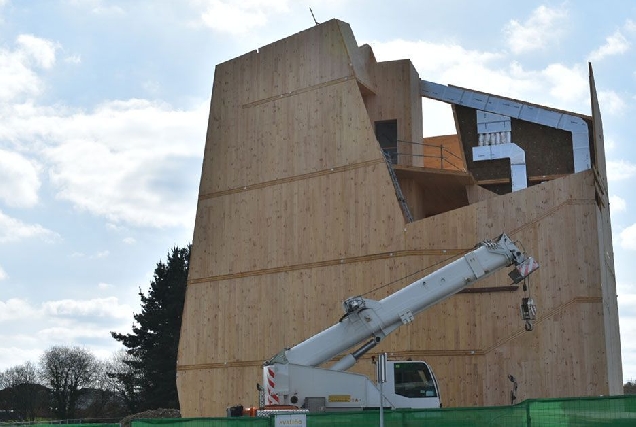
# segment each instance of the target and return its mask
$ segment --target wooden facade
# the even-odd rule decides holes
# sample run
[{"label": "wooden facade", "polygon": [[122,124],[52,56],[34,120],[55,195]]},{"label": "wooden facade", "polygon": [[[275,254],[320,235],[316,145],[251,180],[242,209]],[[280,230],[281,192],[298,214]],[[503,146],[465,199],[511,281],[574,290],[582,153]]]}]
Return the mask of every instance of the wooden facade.
[{"label": "wooden facade", "polygon": [[[526,332],[518,310],[524,291],[460,293],[417,317],[411,325],[401,328],[360,361],[352,370],[374,376],[370,357],[386,350],[394,358],[425,359],[436,372],[445,406],[501,405],[510,403],[510,374],[518,380],[518,401],[528,398],[616,394],[623,392],[613,260],[600,115],[594,89],[592,95],[592,117],[584,117],[590,128],[593,168],[575,174],[570,168],[568,149],[551,151],[550,140],[569,137],[525,122],[515,125],[519,135],[528,131],[534,136],[526,142],[530,156],[551,156],[556,169],[540,170],[540,177],[524,190],[512,192],[480,185],[481,179],[505,186],[511,175],[496,161],[472,165],[469,108],[455,106],[458,134],[423,141],[420,78],[409,60],[377,63],[369,46],[358,47],[348,23],[332,20],[216,66],[177,366],[177,382],[182,414],[187,417],[223,415],[228,405],[257,405],[262,361],[335,323],[340,318],[343,299],[385,286],[368,296],[379,299],[415,280],[411,274],[465,252],[479,242],[506,232],[539,261],[541,269],[532,276],[529,289],[539,308],[535,331]],[[387,163],[376,133],[380,122],[396,128],[395,164]],[[414,221],[409,222],[397,198],[389,167],[393,169]],[[510,284],[505,272],[476,285],[485,288]],[[451,152],[452,165],[429,153]]]}]

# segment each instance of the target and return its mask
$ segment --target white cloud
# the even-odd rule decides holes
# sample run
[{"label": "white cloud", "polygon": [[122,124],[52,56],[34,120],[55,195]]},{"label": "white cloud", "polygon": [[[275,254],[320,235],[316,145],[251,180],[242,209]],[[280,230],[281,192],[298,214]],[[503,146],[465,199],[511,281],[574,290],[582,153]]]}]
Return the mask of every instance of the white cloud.
[{"label": "white cloud", "polygon": [[50,175],[52,181],[59,190],[58,197],[70,201],[77,207],[105,217],[114,222],[123,222],[145,226],[190,226],[193,218],[196,184],[190,187],[193,194],[181,193],[163,194],[185,177],[182,172],[176,176],[172,176],[172,169],[179,169],[177,162],[201,157],[203,151],[205,115],[202,110],[187,112],[170,111],[167,107],[139,100],[133,100],[127,103],[115,102],[103,106],[91,116],[77,116],[67,121],[83,127],[79,133],[69,130],[70,135],[76,134],[76,138],[67,140],[54,147],[47,149],[46,154],[51,166]]},{"label": "white cloud", "polygon": [[[0,371],[10,367],[23,364],[28,361],[36,363],[43,352],[44,351],[36,348],[24,348],[21,342],[19,347],[13,335],[4,337],[0,334],[0,340],[4,345],[0,346]],[[31,347],[33,344],[29,344]]]},{"label": "white cloud", "polygon": [[[460,66],[484,67],[494,61],[503,57],[501,54],[492,52],[472,50],[466,49],[455,43],[436,43],[424,41],[410,41],[399,39],[387,42],[371,42],[374,53],[379,62],[385,59],[382,59],[390,56],[391,60],[408,58],[419,63],[416,68],[424,77],[426,73],[433,72],[437,73],[449,69],[453,69]],[[430,57],[434,57],[436,61],[430,61]],[[418,60],[426,57],[428,60]]]},{"label": "white cloud", "polygon": [[289,0],[247,0],[243,1],[225,0],[196,0],[191,2],[198,6],[201,10],[200,18],[204,25],[214,30],[235,35],[243,34],[257,28],[265,26],[268,22],[270,15],[285,12],[289,10]]},{"label": "white cloud", "polygon": [[65,62],[73,64],[80,64],[81,62],[81,56],[78,54],[74,54],[72,55],[66,56],[64,59]]},{"label": "white cloud", "polygon": [[617,213],[626,211],[626,200],[618,196],[610,195],[609,198],[611,210],[612,213]]},{"label": "white cloud", "polygon": [[127,230],[126,227],[124,227],[120,225],[112,223],[107,223],[106,226],[109,229],[115,231],[123,231]]},{"label": "white cloud", "polygon": [[636,175],[636,164],[624,160],[612,161],[611,160],[607,162],[607,169],[608,181],[619,181],[629,179]]},{"label": "white cloud", "polygon": [[124,9],[116,5],[105,6],[103,5],[99,5],[91,9],[91,12],[95,14],[107,14],[124,15],[125,13]]},{"label": "white cloud", "polygon": [[130,317],[132,310],[129,306],[120,304],[116,297],[101,298],[88,300],[77,300],[67,299],[55,301],[49,301],[42,304],[45,314],[52,316],[69,317],[99,317],[126,318]]},{"label": "white cloud", "polygon": [[626,104],[624,100],[615,92],[610,90],[604,91],[599,91],[598,95],[600,104],[604,112],[606,111],[610,114],[620,114],[626,109]]},{"label": "white cloud", "polygon": [[97,259],[101,259],[106,258],[110,255],[110,251],[109,250],[105,250],[103,251],[97,252],[91,255],[88,255],[82,252],[74,252],[69,256],[72,258],[80,258]]},{"label": "white cloud", "polygon": [[440,101],[423,98],[422,101],[423,123],[423,136],[425,137],[443,135],[456,133],[455,123],[451,106]]},{"label": "white cloud", "polygon": [[[22,96],[34,96],[40,93],[42,89],[42,82],[32,67],[42,63],[50,64],[52,60],[50,56],[51,52],[46,50],[46,41],[29,36],[22,36],[21,43],[15,50],[0,47],[0,80],[2,83],[0,86],[0,102],[10,101]],[[55,52],[53,49],[53,59]]]},{"label": "white cloud", "polygon": [[59,326],[41,329],[37,333],[38,338],[55,344],[62,344],[66,345],[70,342],[76,341],[80,339],[84,339],[104,338],[110,332],[102,328],[96,328],[90,325],[76,325],[69,327]]},{"label": "white cloud", "polygon": [[619,296],[619,307],[624,306],[627,308],[636,308],[636,284],[626,282],[618,281],[616,284],[617,293]]},{"label": "white cloud", "polygon": [[105,251],[101,251],[91,256],[91,259],[101,259],[106,258],[110,255],[110,251],[108,250],[103,250]]},{"label": "white cloud", "polygon": [[16,152],[7,151],[0,148],[0,180],[3,184],[0,187],[0,200],[4,201],[7,205],[15,207],[30,207],[35,205],[38,200],[38,191],[40,187],[39,171],[41,167],[36,163],[27,159],[20,154]]},{"label": "white cloud", "polygon": [[545,78],[550,88],[550,94],[555,98],[563,101],[567,103],[571,103],[579,101],[583,99],[587,100],[589,96],[589,86],[586,72],[582,66],[578,66],[568,67],[559,63],[555,63],[547,66],[541,73]]},{"label": "white cloud", "polygon": [[55,56],[56,49],[60,47],[57,43],[28,34],[23,34],[18,36],[17,40],[17,44],[20,48],[20,53],[25,56],[25,60],[34,62],[36,65],[46,69],[50,68],[55,64],[56,54]]},{"label": "white cloud", "polygon": [[507,42],[512,52],[518,54],[534,50],[539,50],[544,48],[550,43],[558,39],[563,32],[562,28],[567,21],[568,15],[567,9],[559,8],[552,8],[542,5],[533,11],[530,17],[523,24],[516,20],[511,20],[504,28],[504,32],[508,38]]},{"label": "white cloud", "polygon": [[53,186],[57,190],[56,197],[70,202],[78,209],[106,218],[114,224],[130,224],[138,226],[163,227],[167,226],[192,227],[196,206],[196,196],[207,121],[208,104],[203,102],[190,110],[176,110],[167,104],[138,99],[110,101],[97,106],[93,111],[73,110],[62,106],[42,107],[27,103],[0,107],[0,140],[10,141],[17,150],[29,152],[36,156],[42,168],[48,175]]},{"label": "white cloud", "polygon": [[121,346],[110,337],[111,330],[128,330],[133,320],[133,311],[128,305],[120,303],[116,296],[86,300],[66,299],[35,304],[23,299],[10,299],[6,301],[0,301],[0,343],[5,345],[0,347],[0,371],[28,360],[37,361],[43,351],[53,345],[83,345],[99,357],[106,357]]},{"label": "white cloud", "polygon": [[130,237],[127,237],[123,239],[123,243],[130,245],[136,243],[136,240],[134,238]]},{"label": "white cloud", "polygon": [[111,5],[105,4],[103,0],[66,0],[70,5],[76,7],[80,7],[88,10],[92,13],[102,15],[109,14],[113,14],[120,15],[125,14],[124,10],[119,6],[115,5]]},{"label": "white cloud", "polygon": [[620,242],[620,246],[625,249],[632,250],[636,250],[636,223],[635,223],[621,231],[619,235]]},{"label": "white cloud", "polygon": [[606,38],[606,43],[590,53],[588,60],[592,62],[600,61],[608,56],[623,54],[630,48],[630,44],[626,38],[623,35],[620,30],[616,30],[614,33]]},{"label": "white cloud", "polygon": [[113,286],[113,285],[106,283],[98,283],[98,285],[97,285],[100,290],[107,290],[112,288]]},{"label": "white cloud", "polygon": [[617,282],[619,319],[621,338],[621,346],[624,380],[632,380],[636,379],[636,312],[636,285]]},{"label": "white cloud", "polygon": [[7,273],[6,273],[2,267],[1,265],[0,267],[0,281],[7,279],[8,277]]},{"label": "white cloud", "polygon": [[13,298],[6,301],[0,301],[0,322],[5,322],[8,320],[14,320],[37,317],[37,310],[35,309],[25,300]]},{"label": "white cloud", "polygon": [[158,82],[152,80],[148,80],[142,83],[142,87],[147,93],[152,94],[156,94],[160,91],[160,86]]},{"label": "white cloud", "polygon": [[406,58],[410,58],[422,79],[444,84],[450,84],[491,93],[576,112],[589,110],[589,90],[587,78],[587,69],[581,64],[569,66],[559,63],[553,63],[540,70],[526,70],[517,62],[506,62],[506,57],[500,53],[466,49],[454,43],[434,43],[419,41],[394,40],[389,42],[369,42],[378,61],[386,61]]},{"label": "white cloud", "polygon": [[50,241],[60,237],[57,233],[47,229],[38,224],[27,224],[19,220],[9,216],[0,211],[0,243],[16,242],[28,238],[38,238],[46,241]]},{"label": "white cloud", "polygon": [[120,304],[117,297],[108,297],[86,300],[78,300],[68,299],[44,302],[41,306],[42,315],[50,320],[46,323],[46,328],[38,329],[37,334],[39,338],[47,341],[68,343],[82,341],[87,338],[110,340],[110,330],[121,328],[121,321],[132,321],[133,313],[132,308],[125,304]]},{"label": "white cloud", "polygon": [[[494,63],[502,58],[502,54],[466,49],[454,43],[435,43],[424,41],[409,41],[398,39],[387,42],[381,42],[373,41],[369,42],[378,61],[388,61],[407,58],[411,59],[421,78],[444,84],[464,85],[468,82],[484,85],[496,82],[502,87],[513,86],[506,83],[511,83],[505,72],[493,70],[500,68]],[[431,61],[432,56],[436,61]]]}]

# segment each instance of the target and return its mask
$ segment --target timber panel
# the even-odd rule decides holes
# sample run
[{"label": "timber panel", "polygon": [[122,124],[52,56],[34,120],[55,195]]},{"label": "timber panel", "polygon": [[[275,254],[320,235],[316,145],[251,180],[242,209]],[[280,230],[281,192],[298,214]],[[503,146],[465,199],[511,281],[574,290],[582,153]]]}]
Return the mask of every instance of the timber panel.
[{"label": "timber panel", "polygon": [[[407,182],[430,190],[423,198],[415,189],[410,203],[421,212],[421,219],[406,225],[374,133],[374,120],[398,119],[398,137],[421,141],[421,104],[415,82],[420,79],[408,60],[377,64],[369,47],[358,48],[347,24],[333,20],[217,66],[213,91],[179,351],[177,381],[182,414],[187,417],[223,415],[227,405],[257,405],[255,383],[261,381],[261,363],[282,349],[293,345],[335,323],[340,317],[342,299],[361,294],[380,299],[466,251],[480,241],[506,232],[542,264],[530,281],[530,291],[540,310],[535,332],[525,332],[518,310],[523,291],[459,294],[431,308],[364,357],[354,370],[374,377],[370,357],[387,350],[395,358],[425,359],[432,365],[440,384],[445,407],[509,404],[510,373],[519,381],[518,399],[615,393],[620,383],[620,343],[617,339],[615,300],[611,294],[611,246],[608,211],[598,207],[595,173],[587,170],[501,196],[474,187],[468,173],[423,170],[406,162],[398,168]],[[424,219],[431,204],[443,204],[450,188],[459,201]],[[509,279],[503,271],[476,285],[481,288],[509,285]]]},{"label": "timber panel", "polygon": [[376,79],[383,84],[377,85],[376,93],[365,97],[365,102],[371,122],[391,120],[397,119],[397,139],[398,165],[424,166],[423,160],[422,134],[422,111],[419,84],[419,76],[409,60],[398,60],[400,61],[380,62],[374,67]]},{"label": "timber panel", "polygon": [[445,169],[457,171],[466,171],[466,164],[464,152],[458,135],[443,135],[439,136],[429,137],[423,139],[423,145],[424,167],[431,168]]},{"label": "timber panel", "polygon": [[616,326],[618,322],[618,307],[616,295],[616,279],[614,267],[614,259],[610,218],[610,211],[605,158],[603,129],[592,67],[589,63],[589,81],[591,96],[593,149],[596,199],[598,205],[597,224],[597,229],[599,241],[599,259],[603,297],[604,323],[607,357],[607,369],[609,378],[615,379],[610,384],[610,394],[621,394],[623,390],[622,385],[622,369],[620,349],[620,337],[619,330]]}]

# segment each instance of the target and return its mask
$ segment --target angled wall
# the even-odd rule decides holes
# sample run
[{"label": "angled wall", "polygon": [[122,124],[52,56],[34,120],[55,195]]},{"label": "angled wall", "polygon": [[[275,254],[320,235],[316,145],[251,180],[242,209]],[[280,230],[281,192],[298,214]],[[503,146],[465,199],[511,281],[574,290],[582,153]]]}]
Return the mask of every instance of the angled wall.
[{"label": "angled wall", "polygon": [[[424,147],[411,144],[393,166],[413,210],[419,212],[414,222],[406,222],[383,154],[375,135],[375,122],[397,119],[398,141],[422,142],[419,77],[408,60],[377,64],[369,46],[358,47],[348,24],[332,20],[217,66],[215,74],[179,352],[177,384],[183,416],[220,416],[230,404],[257,405],[256,383],[260,381],[262,361],[335,323],[341,315],[342,299],[375,290],[370,296],[379,299],[412,281],[404,277],[472,248],[477,242],[507,232],[541,262],[541,268],[531,279],[531,292],[539,307],[539,318],[534,332],[525,332],[518,310],[523,292],[492,292],[485,288],[509,284],[504,272],[478,285],[484,292],[459,294],[418,317],[412,325],[400,329],[354,367],[357,372],[374,375],[370,357],[386,350],[395,358],[424,359],[433,365],[446,406],[509,404],[510,383],[506,375],[513,374],[519,383],[518,399],[616,393],[616,353],[620,367],[620,343],[611,335],[617,332],[609,285],[604,284],[600,262],[611,242],[599,231],[606,220],[598,211],[594,173],[591,169],[500,196],[476,186],[469,171],[434,170],[413,154],[423,153]],[[439,144],[460,145],[450,140]],[[436,191],[438,183],[448,190]]]}]

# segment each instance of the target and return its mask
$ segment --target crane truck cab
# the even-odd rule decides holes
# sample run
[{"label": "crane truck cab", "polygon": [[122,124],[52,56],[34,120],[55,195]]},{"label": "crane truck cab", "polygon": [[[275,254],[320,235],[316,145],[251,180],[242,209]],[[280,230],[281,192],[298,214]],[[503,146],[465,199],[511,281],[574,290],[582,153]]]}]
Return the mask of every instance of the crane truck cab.
[{"label": "crane truck cab", "polygon": [[[264,369],[264,380],[270,390],[276,390],[276,394],[265,396],[266,408],[272,409],[281,406],[295,405],[300,408],[307,409],[311,412],[326,412],[346,410],[361,410],[379,408],[381,404],[380,391],[377,383],[360,374],[292,364],[273,364]],[[386,361],[386,381],[383,385],[383,407],[394,409],[399,408],[439,408],[441,404],[438,384],[432,370],[425,361]]]},{"label": "crane truck cab", "polygon": [[387,361],[387,380],[383,394],[394,403],[397,407],[410,408],[428,408],[441,407],[441,402],[438,384],[432,370],[426,362],[422,361]]}]

